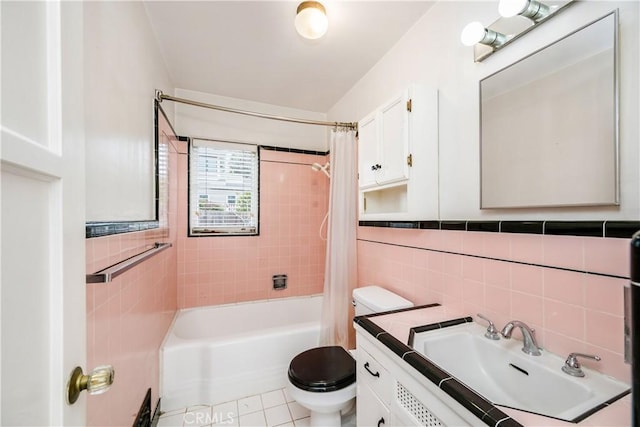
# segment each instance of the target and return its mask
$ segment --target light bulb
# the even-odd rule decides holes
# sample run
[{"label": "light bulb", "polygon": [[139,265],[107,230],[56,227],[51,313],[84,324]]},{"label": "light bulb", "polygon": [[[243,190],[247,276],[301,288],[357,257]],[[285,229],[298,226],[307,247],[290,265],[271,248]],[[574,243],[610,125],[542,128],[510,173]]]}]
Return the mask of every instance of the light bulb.
[{"label": "light bulb", "polygon": [[305,1],[298,6],[297,13],[295,20],[295,27],[298,33],[302,36],[309,39],[317,39],[323,36],[326,32],[328,28],[328,20],[323,6],[319,2],[311,1]]},{"label": "light bulb", "polygon": [[485,28],[480,22],[473,22],[466,25],[461,34],[461,42],[467,46],[472,46],[479,43],[489,46],[495,49],[501,46],[508,38],[508,36],[490,29]]},{"label": "light bulb", "polygon": [[465,26],[461,34],[461,41],[464,45],[468,46],[472,46],[478,43],[485,37],[486,31],[484,26],[479,22],[475,21],[470,23]]},{"label": "light bulb", "polygon": [[506,18],[511,17],[518,15],[526,9],[530,0],[500,0],[498,7],[498,11],[501,16]]},{"label": "light bulb", "polygon": [[550,7],[536,0],[500,0],[498,8],[499,14],[503,17],[507,18],[519,15],[530,19],[535,22],[538,22],[548,16],[551,10]]}]

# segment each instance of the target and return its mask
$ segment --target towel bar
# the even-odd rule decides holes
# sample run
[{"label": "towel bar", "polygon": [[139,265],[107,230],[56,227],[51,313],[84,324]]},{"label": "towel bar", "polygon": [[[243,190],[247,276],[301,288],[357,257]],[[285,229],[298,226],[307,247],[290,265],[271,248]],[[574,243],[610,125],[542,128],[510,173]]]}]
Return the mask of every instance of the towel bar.
[{"label": "towel bar", "polygon": [[95,273],[86,275],[86,283],[104,283],[111,282],[114,278],[160,252],[172,246],[172,243],[155,243],[153,248],[99,271]]}]

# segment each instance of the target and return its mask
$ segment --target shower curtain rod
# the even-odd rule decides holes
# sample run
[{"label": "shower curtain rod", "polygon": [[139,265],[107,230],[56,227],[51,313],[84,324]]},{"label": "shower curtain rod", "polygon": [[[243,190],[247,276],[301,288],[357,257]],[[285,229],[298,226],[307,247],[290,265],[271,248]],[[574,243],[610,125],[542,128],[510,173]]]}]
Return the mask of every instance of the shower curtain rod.
[{"label": "shower curtain rod", "polygon": [[200,102],[166,95],[161,90],[156,90],[156,99],[159,103],[165,100],[206,108],[227,112],[268,119],[304,124],[309,124],[313,125],[337,127],[344,127],[358,131],[358,122],[334,122],[318,121],[294,118],[289,117],[272,115],[237,109],[210,104]]}]

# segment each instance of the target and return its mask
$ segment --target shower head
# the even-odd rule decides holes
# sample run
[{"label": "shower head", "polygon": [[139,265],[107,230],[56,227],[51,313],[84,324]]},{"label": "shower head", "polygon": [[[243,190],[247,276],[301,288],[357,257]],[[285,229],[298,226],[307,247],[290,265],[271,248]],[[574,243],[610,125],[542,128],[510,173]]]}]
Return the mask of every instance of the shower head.
[{"label": "shower head", "polygon": [[330,166],[330,163],[328,162],[323,166],[318,163],[313,163],[311,166],[314,171],[320,171],[324,172],[325,175],[330,178],[330,174],[328,170]]}]

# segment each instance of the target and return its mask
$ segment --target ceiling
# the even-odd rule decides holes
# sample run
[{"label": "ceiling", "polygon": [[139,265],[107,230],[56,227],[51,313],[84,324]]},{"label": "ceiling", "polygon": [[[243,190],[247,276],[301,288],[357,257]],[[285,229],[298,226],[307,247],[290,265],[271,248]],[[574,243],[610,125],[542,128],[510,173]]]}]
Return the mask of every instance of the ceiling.
[{"label": "ceiling", "polygon": [[432,5],[433,1],[328,1],[323,1],[329,20],[328,34],[318,40],[306,40],[297,34],[293,25],[298,2],[282,1],[145,1],[145,7],[167,65],[172,81],[176,87],[317,112],[327,112],[402,36]]}]

